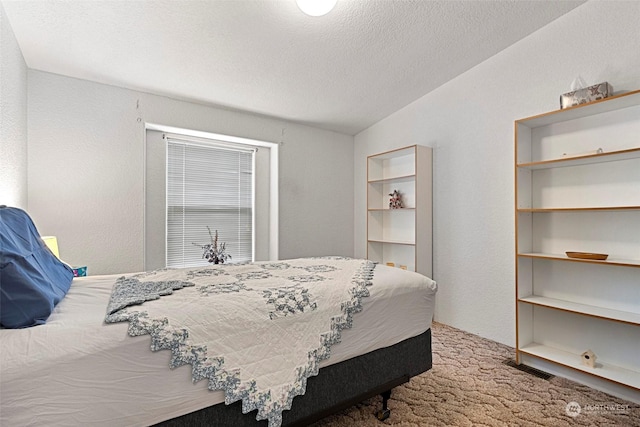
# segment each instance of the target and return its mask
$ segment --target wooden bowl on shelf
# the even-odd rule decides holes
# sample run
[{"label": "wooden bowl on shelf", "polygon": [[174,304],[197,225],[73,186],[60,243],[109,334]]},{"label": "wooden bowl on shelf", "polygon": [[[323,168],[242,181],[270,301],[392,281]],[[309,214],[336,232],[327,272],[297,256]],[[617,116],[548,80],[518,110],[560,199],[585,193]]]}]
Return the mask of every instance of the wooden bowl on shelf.
[{"label": "wooden bowl on shelf", "polygon": [[608,258],[608,254],[595,253],[577,252],[569,252],[569,251],[565,254],[570,258],[586,259],[593,260],[605,260]]}]

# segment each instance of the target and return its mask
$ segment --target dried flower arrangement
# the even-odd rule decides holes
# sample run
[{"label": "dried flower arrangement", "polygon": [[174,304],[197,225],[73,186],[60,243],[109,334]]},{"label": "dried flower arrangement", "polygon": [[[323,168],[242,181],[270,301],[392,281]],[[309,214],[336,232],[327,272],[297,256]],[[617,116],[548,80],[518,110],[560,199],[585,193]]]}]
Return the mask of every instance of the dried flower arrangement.
[{"label": "dried flower arrangement", "polygon": [[207,229],[212,243],[202,245],[194,243],[194,245],[200,246],[203,250],[203,254],[202,258],[206,258],[209,263],[219,264],[223,264],[227,260],[232,258],[230,254],[226,253],[226,243],[224,242],[218,247],[218,230],[215,231],[215,237],[212,233],[209,227],[207,225]]}]

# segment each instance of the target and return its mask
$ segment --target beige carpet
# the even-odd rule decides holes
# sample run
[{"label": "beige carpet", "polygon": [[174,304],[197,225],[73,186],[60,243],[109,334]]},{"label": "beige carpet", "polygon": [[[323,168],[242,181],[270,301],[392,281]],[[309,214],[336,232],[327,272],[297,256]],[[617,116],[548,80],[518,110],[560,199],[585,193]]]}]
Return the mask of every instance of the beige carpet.
[{"label": "beige carpet", "polygon": [[[395,426],[620,426],[640,426],[640,406],[558,377],[545,380],[506,365],[502,362],[515,356],[513,348],[440,324],[434,324],[432,331],[433,339],[433,369],[414,378],[408,383],[394,389],[389,404],[392,416],[383,422],[378,421],[372,413],[381,408],[381,397],[376,397],[314,424],[314,427]],[[574,417],[567,415],[567,406],[571,401],[580,404],[580,413]]]}]

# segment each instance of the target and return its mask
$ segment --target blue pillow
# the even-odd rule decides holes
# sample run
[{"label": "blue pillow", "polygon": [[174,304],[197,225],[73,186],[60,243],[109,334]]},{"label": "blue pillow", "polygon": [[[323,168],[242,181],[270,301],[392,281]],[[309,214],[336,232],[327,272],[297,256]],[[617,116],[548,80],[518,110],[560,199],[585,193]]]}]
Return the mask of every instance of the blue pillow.
[{"label": "blue pillow", "polygon": [[55,257],[41,238],[33,222],[26,212],[17,208],[0,206],[0,325],[4,328],[21,328],[44,324],[57,304],[64,298],[70,287],[73,277],[72,269]]}]

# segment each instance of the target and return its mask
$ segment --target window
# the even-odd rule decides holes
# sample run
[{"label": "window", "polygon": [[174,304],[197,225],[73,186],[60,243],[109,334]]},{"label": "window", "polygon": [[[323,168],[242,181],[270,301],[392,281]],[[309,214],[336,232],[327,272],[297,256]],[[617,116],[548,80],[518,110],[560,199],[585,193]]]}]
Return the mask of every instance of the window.
[{"label": "window", "polygon": [[[180,144],[207,148],[232,149],[249,154],[253,153],[253,207],[252,211],[253,259],[257,261],[278,260],[278,236],[279,232],[278,215],[279,204],[278,199],[278,143],[259,140],[150,123],[145,123],[145,141],[144,162],[145,166],[144,189],[144,269],[148,271],[167,267],[168,217],[168,144],[167,139],[174,140]],[[202,249],[192,243],[203,244],[209,243],[208,226],[215,232],[216,225],[212,220],[195,227],[198,234],[194,237],[185,236],[181,250],[190,251],[194,261],[205,265],[207,261],[202,259]],[[220,241],[227,242],[227,248],[233,258],[228,262],[238,262],[242,260],[232,245],[233,238],[220,235]],[[212,161],[207,163],[205,177],[210,178],[215,168],[211,167]],[[186,170],[190,173],[194,162],[183,157]]]},{"label": "window", "polygon": [[208,260],[203,259],[201,246],[211,242],[208,229],[214,234],[217,229],[219,236],[218,244],[226,243],[226,251],[232,257],[228,262],[245,262],[254,260],[254,191],[255,149],[216,141],[207,142],[167,136],[166,202],[167,200],[166,267],[188,267],[206,265]]}]

